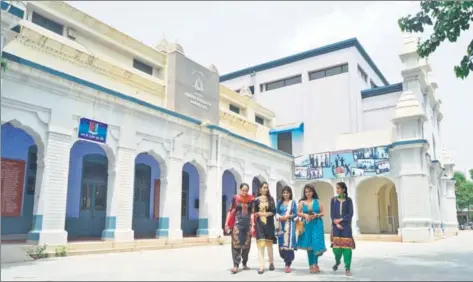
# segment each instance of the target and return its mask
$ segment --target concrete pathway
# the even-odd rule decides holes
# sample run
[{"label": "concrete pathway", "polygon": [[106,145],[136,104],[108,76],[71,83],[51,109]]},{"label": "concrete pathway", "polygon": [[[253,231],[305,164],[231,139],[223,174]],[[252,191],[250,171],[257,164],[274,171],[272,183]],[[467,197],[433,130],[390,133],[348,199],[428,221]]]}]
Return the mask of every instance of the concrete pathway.
[{"label": "concrete pathway", "polygon": [[82,281],[99,280],[132,281],[141,280],[156,281],[160,280],[229,281],[245,280],[290,281],[370,281],[374,280],[383,281],[415,280],[434,281],[470,281],[473,277],[473,231],[462,231],[458,236],[430,243],[417,244],[357,241],[357,248],[354,252],[352,267],[353,277],[346,277],[343,271],[334,272],[330,269],[333,264],[333,255],[330,250],[318,261],[323,273],[317,274],[308,274],[306,256],[303,251],[297,251],[292,273],[286,274],[282,271],[283,264],[280,258],[276,257],[276,271],[258,275],[256,271],[257,263],[257,255],[255,247],[250,253],[249,265],[253,269],[232,275],[229,271],[232,264],[230,250],[230,245],[198,247],[183,249],[173,249],[165,250],[78,256],[46,259],[37,261],[12,264],[2,264],[1,269],[1,281]]}]

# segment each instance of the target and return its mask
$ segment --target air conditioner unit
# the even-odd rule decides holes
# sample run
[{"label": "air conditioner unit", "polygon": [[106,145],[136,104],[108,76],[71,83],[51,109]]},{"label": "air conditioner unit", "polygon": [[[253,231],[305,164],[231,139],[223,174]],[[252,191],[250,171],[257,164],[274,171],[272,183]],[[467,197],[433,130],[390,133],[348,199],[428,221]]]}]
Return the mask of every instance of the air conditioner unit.
[{"label": "air conditioner unit", "polygon": [[72,28],[69,27],[67,30],[67,34],[68,38],[75,40],[76,38],[76,31]]}]

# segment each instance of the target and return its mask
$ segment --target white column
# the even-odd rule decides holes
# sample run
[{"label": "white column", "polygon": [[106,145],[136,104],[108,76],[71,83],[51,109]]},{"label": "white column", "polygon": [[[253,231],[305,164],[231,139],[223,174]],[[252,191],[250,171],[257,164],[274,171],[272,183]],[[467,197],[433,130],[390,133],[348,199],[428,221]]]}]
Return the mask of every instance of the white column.
[{"label": "white column", "polygon": [[444,201],[445,205],[444,214],[446,235],[454,235],[458,234],[458,226],[456,202],[455,189],[454,184],[455,186],[455,180],[448,178],[443,178],[442,180],[446,186],[446,196]]},{"label": "white column", "polygon": [[[358,209],[357,188],[359,183],[361,182],[361,178],[359,177],[355,177],[352,179],[348,179],[349,183],[348,192],[350,198],[352,199],[354,211],[353,212],[352,225],[352,229],[353,235],[359,235],[360,233]],[[336,185],[335,183],[334,188],[335,189],[336,189]],[[334,195],[335,193],[336,195],[336,190],[335,191]]]},{"label": "white column", "polygon": [[201,199],[202,204],[201,208],[205,208],[199,211],[199,226],[198,235],[207,235],[211,238],[217,238],[223,234],[221,226],[222,216],[222,200],[222,178],[220,168],[215,161],[211,161],[207,167],[207,179],[205,193]]},{"label": "white column", "polygon": [[163,182],[165,185],[161,192],[162,198],[160,206],[161,206],[160,216],[158,224],[157,236],[168,238],[168,240],[182,240],[183,236],[181,225],[182,186],[182,175],[183,163],[182,158],[174,156],[169,156],[166,161],[167,174],[166,178]]},{"label": "white column", "polygon": [[117,148],[115,160],[109,166],[109,177],[107,191],[107,206],[106,227],[102,234],[102,239],[107,240],[120,241],[125,242],[134,240],[134,232],[132,228],[133,196],[134,188],[134,168],[135,150],[121,146]]},{"label": "white column", "polygon": [[45,145],[44,153],[39,152],[38,157],[38,167],[35,191],[35,200],[33,218],[33,226],[28,235],[28,242],[38,244],[58,245],[67,243],[67,233],[65,230],[65,223],[68,181],[69,163],[69,159],[71,144],[71,135],[59,132],[55,132],[50,130]]}]

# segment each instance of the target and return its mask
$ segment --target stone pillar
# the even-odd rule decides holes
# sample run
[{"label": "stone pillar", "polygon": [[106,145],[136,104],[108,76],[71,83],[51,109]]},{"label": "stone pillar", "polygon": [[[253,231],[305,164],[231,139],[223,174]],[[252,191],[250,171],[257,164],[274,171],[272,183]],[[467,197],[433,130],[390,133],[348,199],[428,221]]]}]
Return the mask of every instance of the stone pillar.
[{"label": "stone pillar", "polygon": [[160,217],[158,223],[157,237],[164,237],[171,241],[178,240],[182,240],[183,236],[181,225],[182,186],[182,170],[184,164],[182,158],[172,155],[167,158],[166,162],[167,174],[166,178],[163,182],[163,188],[161,194],[162,195]]},{"label": "stone pillar", "polygon": [[[200,215],[202,213],[199,213],[199,229],[200,234],[209,236],[209,238],[218,238],[218,236],[222,236],[223,232],[221,227],[222,225],[222,200],[222,179],[220,167],[216,163],[215,161],[210,161],[208,166],[207,175],[207,180],[205,194],[205,204],[202,200],[202,204],[205,205],[206,217],[207,220],[201,224],[201,220],[204,220],[204,215]],[[205,227],[205,223],[208,225]]]},{"label": "stone pillar", "polygon": [[[358,211],[358,207],[357,192],[358,184],[362,181],[362,177],[355,177],[352,179],[348,179],[349,185],[347,182],[348,188],[348,193],[350,198],[352,199],[354,211],[353,213],[352,224],[353,235],[359,235],[360,233],[359,220]],[[336,182],[334,185],[334,189],[336,189]],[[336,194],[336,191],[334,191],[334,194]]]},{"label": "stone pillar", "polygon": [[102,234],[102,239],[115,241],[128,242],[134,240],[134,232],[132,228],[133,200],[134,186],[134,168],[135,150],[128,147],[118,146],[115,159],[109,165],[109,177],[107,191],[107,212],[105,229]]},{"label": "stone pillar", "polygon": [[454,163],[451,159],[447,151],[443,149],[442,155],[442,159],[444,166],[444,172],[443,176],[441,180],[445,188],[444,207],[443,211],[444,215],[445,235],[458,235],[458,224],[456,203],[455,186],[455,181],[453,177],[454,172],[453,171]]},{"label": "stone pillar", "polygon": [[209,217],[211,216],[209,212],[208,194],[211,193],[212,195],[216,183],[212,183],[207,187],[208,170],[204,172],[199,172],[199,203],[198,224],[198,228],[196,234],[198,236],[206,236],[210,234],[208,234],[209,224]]},{"label": "stone pillar", "polygon": [[38,165],[35,192],[35,199],[32,230],[28,233],[28,242],[41,245],[45,244],[52,245],[67,244],[67,233],[65,229],[66,208],[70,151],[71,145],[71,135],[57,130],[49,130],[44,150],[38,150]]}]

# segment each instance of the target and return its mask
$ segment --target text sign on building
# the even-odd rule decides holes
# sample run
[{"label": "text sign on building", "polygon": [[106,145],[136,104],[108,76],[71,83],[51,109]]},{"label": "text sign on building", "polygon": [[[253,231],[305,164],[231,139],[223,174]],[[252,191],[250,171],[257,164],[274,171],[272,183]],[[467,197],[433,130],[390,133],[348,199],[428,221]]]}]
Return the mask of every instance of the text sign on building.
[{"label": "text sign on building", "polygon": [[78,136],[79,138],[97,142],[103,143],[107,142],[106,141],[108,126],[107,124],[92,120],[85,118],[81,118],[80,120],[78,132]]},{"label": "text sign on building", "polygon": [[15,160],[2,158],[1,161],[1,217],[17,217],[21,216],[22,210],[23,195],[25,174],[25,170],[26,162],[23,160]]},{"label": "text sign on building", "polygon": [[219,118],[219,77],[218,73],[214,72],[203,66],[189,59],[179,52],[174,52],[168,55],[169,68],[168,81],[168,99],[170,108],[179,113],[204,121],[208,121],[214,124],[218,124]]}]

